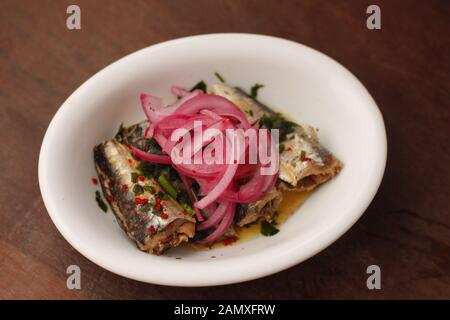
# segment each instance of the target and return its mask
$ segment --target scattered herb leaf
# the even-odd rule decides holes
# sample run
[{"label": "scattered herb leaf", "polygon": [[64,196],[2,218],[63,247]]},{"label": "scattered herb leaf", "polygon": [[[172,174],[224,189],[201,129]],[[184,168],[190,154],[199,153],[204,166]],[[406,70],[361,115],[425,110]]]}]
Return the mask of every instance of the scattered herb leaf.
[{"label": "scattered herb leaf", "polygon": [[282,153],[285,149],[285,145],[281,143],[280,145],[279,143],[279,153]]},{"label": "scattered herb leaf", "polygon": [[156,195],[156,197],[161,199],[166,200],[168,199],[168,195],[166,193],[159,191],[158,191]]},{"label": "scattered herb leaf", "polygon": [[146,151],[157,154],[162,154],[162,149],[158,142],[152,137],[150,138],[145,139],[145,147]]},{"label": "scattered herb leaf", "polygon": [[144,192],[144,188],[141,186],[137,184],[135,184],[133,188],[133,193],[134,191],[135,196],[138,196]]},{"label": "scattered herb leaf", "polygon": [[143,136],[143,128],[140,126],[138,125],[134,127],[134,132],[133,134],[139,137]]},{"label": "scattered herb leaf", "polygon": [[153,209],[153,204],[149,203],[147,203],[143,205],[139,208],[139,210],[142,214],[143,213],[150,211]]},{"label": "scattered herb leaf", "polygon": [[259,89],[263,88],[265,86],[262,84],[257,83],[251,87],[251,91],[250,96],[255,99],[257,98],[257,96]]},{"label": "scattered herb leaf", "polygon": [[140,174],[136,172],[132,172],[131,175],[131,179],[133,183],[136,183],[138,179],[139,175]]},{"label": "scattered herb leaf", "polygon": [[154,192],[155,194],[155,190],[153,186],[148,185],[144,185],[143,188],[144,190],[149,192],[153,194]]},{"label": "scattered herb leaf", "polygon": [[225,81],[223,77],[217,72],[215,72],[214,75],[218,78],[220,82],[224,83]]},{"label": "scattered herb leaf", "polygon": [[106,204],[103,200],[101,196],[100,191],[97,190],[95,193],[95,199],[97,203],[100,208],[101,209],[106,213],[108,209],[108,208]]},{"label": "scattered herb leaf", "polygon": [[277,129],[279,130],[279,134],[280,140],[281,142],[286,140],[288,134],[294,131],[297,126],[296,124],[290,121],[285,119],[282,115],[278,114],[275,114],[270,116],[264,115],[259,119],[259,124],[268,128],[269,129]]},{"label": "scattered herb leaf", "polygon": [[161,186],[172,198],[176,199],[177,197],[177,191],[165,175],[160,175],[158,178],[158,182]]},{"label": "scattered herb leaf", "polygon": [[182,208],[190,215],[188,216],[194,216],[195,212],[194,210],[189,204],[185,203],[181,203]]},{"label": "scattered herb leaf", "polygon": [[122,139],[124,128],[123,123],[121,123],[117,132],[118,133],[116,133],[114,138],[119,141],[122,141]]},{"label": "scattered herb leaf", "polygon": [[205,94],[207,91],[207,86],[206,84],[203,80],[199,82],[190,89],[190,93],[191,92],[197,89],[202,90]]},{"label": "scattered herb leaf", "polygon": [[261,234],[265,236],[272,236],[278,233],[280,231],[274,225],[266,221],[262,221],[261,224]]}]

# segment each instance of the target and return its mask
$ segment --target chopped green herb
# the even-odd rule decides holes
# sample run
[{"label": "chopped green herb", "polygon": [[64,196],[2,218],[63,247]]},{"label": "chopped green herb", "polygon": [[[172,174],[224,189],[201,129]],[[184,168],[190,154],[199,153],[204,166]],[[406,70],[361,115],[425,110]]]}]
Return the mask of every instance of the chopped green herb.
[{"label": "chopped green herb", "polygon": [[101,196],[100,191],[97,190],[95,193],[95,199],[99,207],[106,213],[108,209],[108,208],[106,204],[103,200]]},{"label": "chopped green herb", "polygon": [[138,125],[139,126],[135,126],[134,130],[134,134],[139,137],[142,136],[143,136],[143,131],[142,127]]},{"label": "chopped green herb", "polygon": [[287,137],[287,133],[288,134],[294,131],[297,126],[297,124],[285,119],[282,115],[278,114],[275,114],[270,116],[264,115],[260,118],[259,123],[261,126],[265,126],[269,129],[278,129],[279,133],[280,141],[285,141]]},{"label": "chopped green herb", "polygon": [[173,186],[169,180],[167,179],[165,175],[160,175],[158,178],[158,182],[161,186],[172,198],[176,199],[177,197],[177,191]]},{"label": "chopped green herb", "polygon": [[142,213],[144,213],[152,210],[153,208],[153,204],[149,203],[147,203],[145,204],[141,206],[140,205],[139,211]]},{"label": "chopped green herb", "polygon": [[300,160],[303,161],[304,161],[304,160],[306,156],[306,151],[304,150],[302,150],[300,156]]},{"label": "chopped green herb", "polygon": [[140,174],[136,172],[132,172],[131,175],[131,179],[133,183],[136,183],[138,179],[139,175]]},{"label": "chopped green herb", "polygon": [[168,199],[168,195],[166,193],[159,191],[158,191],[156,195],[156,197],[162,199],[166,200]]},{"label": "chopped green herb", "polygon": [[255,99],[257,98],[257,96],[259,89],[263,88],[265,86],[262,84],[256,83],[255,85],[251,87],[251,91],[250,96]]},{"label": "chopped green herb", "polygon": [[190,89],[190,93],[191,92],[197,89],[202,90],[205,94],[207,91],[207,86],[206,84],[203,80],[199,82]]},{"label": "chopped green herb", "polygon": [[280,145],[279,143],[279,153],[282,153],[285,149],[285,145],[281,143]]},{"label": "chopped green herb", "polygon": [[136,196],[137,196],[143,193],[144,192],[144,188],[141,186],[137,184],[135,184],[133,188],[133,191]]},{"label": "chopped green herb", "polygon": [[152,153],[158,154],[162,154],[162,149],[154,137],[145,139],[145,150]]},{"label": "chopped green herb", "polygon": [[214,75],[218,78],[220,82],[224,83],[225,81],[223,77],[217,72],[215,72]]},{"label": "chopped green herb", "polygon": [[122,141],[122,137],[124,129],[123,123],[121,123],[117,132],[118,133],[116,133],[114,138],[119,141]]},{"label": "chopped green herb", "polygon": [[189,204],[185,203],[181,203],[182,208],[191,216],[194,216],[195,212],[194,210]]},{"label": "chopped green herb", "polygon": [[139,164],[137,168],[141,174],[142,175],[149,179],[154,178],[157,176],[159,176],[164,169],[164,166],[159,164],[152,163],[144,161]]},{"label": "chopped green herb", "polygon": [[250,116],[253,116],[254,115],[253,110],[249,110],[248,112]]},{"label": "chopped green herb", "polygon": [[280,231],[274,225],[266,221],[262,221],[261,224],[261,234],[265,236],[272,236],[278,233]]},{"label": "chopped green herb", "polygon": [[144,185],[143,188],[144,190],[149,192],[153,194],[154,192],[155,194],[155,190],[153,186],[148,185]]},{"label": "chopped green herb", "polygon": [[183,259],[181,257],[177,257],[174,259]]}]

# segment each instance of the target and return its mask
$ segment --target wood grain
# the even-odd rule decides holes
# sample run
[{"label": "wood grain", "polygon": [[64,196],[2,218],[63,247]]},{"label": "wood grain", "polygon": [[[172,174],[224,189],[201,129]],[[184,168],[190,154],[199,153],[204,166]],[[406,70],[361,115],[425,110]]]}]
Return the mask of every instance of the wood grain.
[{"label": "wood grain", "polygon": [[[70,31],[65,27],[66,7],[74,1],[41,1],[6,0],[0,4],[0,122],[2,131],[0,202],[0,298],[24,299],[33,298],[91,299],[242,298],[403,298],[410,299],[425,298],[450,299],[450,185],[449,123],[450,119],[450,37],[450,1],[322,1],[254,0],[80,1],[76,1],[82,12],[82,31]],[[300,42],[326,53],[350,69],[365,85],[377,101],[386,122],[389,146],[387,169],[381,188],[362,219],[336,243],[304,263],[272,276],[240,284],[208,288],[179,288],[150,285],[126,279],[104,270],[84,258],[65,241],[52,223],[42,203],[37,180],[38,153],[45,130],[55,112],[72,91],[98,70],[126,54],[158,42],[183,36],[216,32],[247,32],[273,35]],[[365,27],[366,7],[374,2],[382,9],[382,30],[370,31]],[[369,291],[366,287],[366,266],[377,263],[382,268],[382,290]],[[72,264],[80,265],[82,272],[82,290],[66,290],[66,267]]]}]

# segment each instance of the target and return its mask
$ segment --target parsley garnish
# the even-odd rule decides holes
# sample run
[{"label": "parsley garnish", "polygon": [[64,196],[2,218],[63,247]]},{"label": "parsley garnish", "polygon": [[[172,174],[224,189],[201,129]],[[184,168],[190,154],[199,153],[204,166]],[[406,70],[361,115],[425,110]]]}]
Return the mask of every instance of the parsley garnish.
[{"label": "parsley garnish", "polygon": [[207,87],[206,83],[202,80],[203,81],[198,82],[195,86],[190,89],[190,92],[195,91],[193,90],[199,89],[203,91],[205,94],[207,91]]},{"label": "parsley garnish", "polygon": [[257,98],[258,90],[264,87],[264,85],[262,84],[257,83],[251,87],[251,91],[250,96],[255,99]]},{"label": "parsley garnish", "polygon": [[265,236],[272,236],[278,233],[280,231],[274,225],[266,221],[262,221],[261,224],[261,234]]},{"label": "parsley garnish", "polygon": [[95,199],[98,205],[105,213],[107,212],[108,208],[106,204],[103,200],[99,191],[97,190],[95,193]]},{"label": "parsley garnish", "polygon": [[217,72],[215,72],[214,75],[218,78],[220,82],[224,83],[225,81],[223,77]]},{"label": "parsley garnish", "polygon": [[137,184],[135,184],[133,188],[133,193],[134,191],[135,196],[137,196],[143,193],[144,192],[144,188],[141,186]]},{"label": "parsley garnish", "polygon": [[155,190],[153,186],[148,185],[144,185],[143,188],[144,190],[149,192],[153,194],[154,192],[155,194]]},{"label": "parsley garnish", "polygon": [[166,200],[168,199],[168,195],[166,193],[159,191],[158,191],[156,195],[156,197],[157,197],[161,199]]},{"label": "parsley garnish", "polygon": [[268,128],[269,129],[278,129],[279,133],[280,141],[285,141],[287,137],[287,133],[288,134],[294,131],[297,126],[296,124],[292,122],[285,119],[282,115],[278,114],[273,114],[275,115],[266,116],[268,115],[263,115],[259,120],[259,124]]},{"label": "parsley garnish", "polygon": [[124,128],[123,123],[121,123],[117,132],[114,137],[116,140],[121,141],[122,141],[122,139]]},{"label": "parsley garnish", "polygon": [[139,175],[140,174],[136,172],[132,172],[131,175],[131,179],[133,183],[136,183],[138,179]]}]

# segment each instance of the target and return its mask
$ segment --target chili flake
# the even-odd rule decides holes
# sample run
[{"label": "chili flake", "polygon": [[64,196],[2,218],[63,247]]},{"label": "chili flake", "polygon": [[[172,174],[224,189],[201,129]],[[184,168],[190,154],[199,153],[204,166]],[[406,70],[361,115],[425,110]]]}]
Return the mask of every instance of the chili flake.
[{"label": "chili flake", "polygon": [[137,178],[141,181],[145,181],[145,176],[141,175]]},{"label": "chili flake", "polygon": [[169,215],[168,217],[168,214],[165,213],[161,214],[160,218],[161,217],[163,219],[168,219]]},{"label": "chili flake", "polygon": [[149,226],[147,229],[148,232],[153,233],[156,231],[154,227],[155,226]]},{"label": "chili flake", "polygon": [[122,190],[127,191],[128,189],[128,185],[127,184],[123,184],[122,186]]},{"label": "chili flake", "polygon": [[136,197],[135,199],[135,203],[139,205],[144,205],[148,203],[148,199],[146,198],[142,198]]},{"label": "chili flake", "polygon": [[238,238],[236,237],[229,237],[223,240],[223,244],[226,246],[230,245],[238,240]]},{"label": "chili flake", "polygon": [[97,185],[98,184],[98,180],[96,178],[92,178],[91,180],[94,185]]},{"label": "chili flake", "polygon": [[128,159],[128,163],[131,164],[133,163],[132,159]]}]

